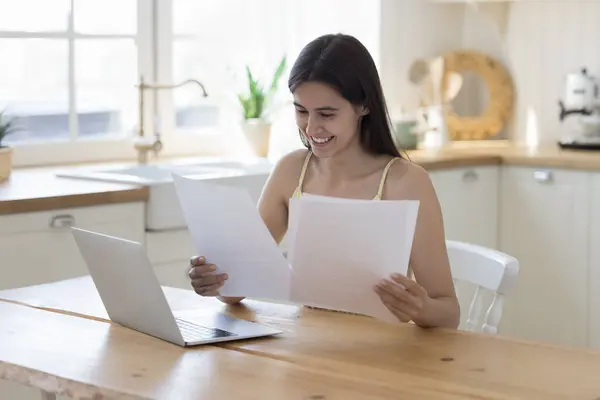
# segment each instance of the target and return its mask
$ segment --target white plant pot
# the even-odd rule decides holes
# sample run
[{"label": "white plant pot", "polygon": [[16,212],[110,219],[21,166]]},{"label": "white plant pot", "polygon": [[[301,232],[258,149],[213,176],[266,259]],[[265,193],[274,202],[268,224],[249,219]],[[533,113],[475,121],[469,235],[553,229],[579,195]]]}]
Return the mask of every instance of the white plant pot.
[{"label": "white plant pot", "polygon": [[242,128],[245,136],[255,155],[259,157],[267,157],[269,152],[271,128],[271,124],[265,121],[258,119],[250,119],[242,122]]},{"label": "white plant pot", "polygon": [[12,166],[12,156],[13,152],[12,148],[8,147],[0,147],[0,182],[8,179],[11,174]]}]

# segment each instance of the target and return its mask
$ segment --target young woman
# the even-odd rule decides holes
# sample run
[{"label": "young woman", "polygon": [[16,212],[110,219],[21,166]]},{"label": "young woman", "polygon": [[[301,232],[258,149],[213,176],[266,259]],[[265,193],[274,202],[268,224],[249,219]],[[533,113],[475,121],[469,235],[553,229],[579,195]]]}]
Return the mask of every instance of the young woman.
[{"label": "young woman", "polygon": [[[428,173],[420,167],[402,158],[393,142],[387,109],[376,67],[366,48],[356,38],[341,34],[322,36],[309,43],[301,52],[291,71],[288,86],[293,95],[297,122],[300,136],[307,149],[291,152],[278,162],[268,179],[259,202],[259,212],[274,239],[279,243],[287,231],[289,198],[306,193],[347,198],[382,200],[417,199],[420,204],[410,263],[415,280],[396,273],[373,288],[385,306],[402,322],[412,321],[420,327],[458,327],[460,313],[448,261],[441,209]],[[218,290],[227,278],[226,274],[214,275],[215,266],[207,264],[202,256],[191,258],[189,277],[196,292],[203,296],[218,296]],[[220,298],[224,303],[235,304],[244,298]]]}]

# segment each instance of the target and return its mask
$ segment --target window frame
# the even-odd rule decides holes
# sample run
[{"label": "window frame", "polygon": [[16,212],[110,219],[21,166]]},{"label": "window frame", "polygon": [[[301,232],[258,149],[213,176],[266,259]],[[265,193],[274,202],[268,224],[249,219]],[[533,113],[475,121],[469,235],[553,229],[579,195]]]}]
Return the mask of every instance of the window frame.
[{"label": "window frame", "polygon": [[[70,13],[67,31],[54,32],[0,31],[0,38],[24,38],[57,39],[68,41],[69,53],[68,59],[69,73],[69,127],[71,134],[70,140],[51,142],[26,142],[13,145],[13,167],[31,167],[52,165],[103,162],[119,160],[133,160],[138,157],[133,144],[135,136],[83,138],[76,138],[78,119],[76,108],[76,88],[74,64],[75,60],[74,42],[78,39],[132,38],[127,34],[86,34],[74,32],[74,15]],[[138,49],[138,74],[146,82],[171,83],[171,59],[171,0],[137,0],[137,31],[135,38]],[[164,146],[159,156],[169,157],[175,155],[219,154],[222,149],[223,138],[216,128],[192,134],[182,134],[175,132],[169,118],[161,118],[161,125],[159,129]],[[153,117],[158,110],[161,116],[174,114],[168,109],[171,105],[169,90],[156,92],[144,91],[144,128],[146,136],[151,136],[155,130]]]},{"label": "window frame", "polygon": [[[223,116],[216,127],[195,129],[193,133],[175,130],[175,113],[173,101],[174,90],[147,90],[143,93],[144,99],[144,120],[145,136],[149,137],[156,131],[160,132],[163,146],[158,159],[176,156],[226,156],[240,154],[245,154],[244,144],[240,140],[240,125],[230,116]],[[145,82],[150,83],[173,84],[173,66],[173,55],[174,33],[172,28],[173,0],[137,0],[137,27],[136,42],[138,46],[138,72]],[[13,165],[17,167],[122,161],[136,161],[137,155],[134,145],[135,134],[127,137],[116,138],[111,136],[90,138],[80,138],[76,140],[44,143],[24,143],[14,147]],[[305,36],[302,22],[297,18],[300,4],[283,2],[281,12],[291,25],[285,42],[297,47],[299,39]],[[373,2],[373,22],[378,26],[375,39],[376,45],[374,56],[377,66],[381,67],[381,1]],[[10,32],[11,37],[38,37],[42,38],[65,37],[63,32],[30,33],[18,32]],[[71,15],[70,29],[73,36],[70,40],[71,46],[77,37],[86,38],[96,36],[104,38],[109,37],[131,37],[131,35],[102,35],[74,34]],[[74,71],[69,71],[71,84],[69,90],[71,95],[75,92]],[[77,125],[77,115],[71,106],[70,115],[72,126]],[[154,115],[159,116],[160,126],[154,127]],[[74,54],[71,48],[69,62],[72,66]],[[10,33],[0,31],[0,38]],[[177,38],[185,38],[179,34]]]},{"label": "window frame", "polygon": [[[160,90],[156,91],[150,91],[146,94],[152,96],[151,100],[156,106],[153,112],[161,116],[159,130],[167,140],[165,144],[169,149],[169,155],[225,155],[228,151],[226,146],[228,141],[222,126],[218,127],[202,128],[197,129],[195,133],[185,133],[177,130],[175,124],[175,116],[173,104],[173,90]],[[154,4],[154,34],[153,41],[154,67],[156,82],[171,84],[175,84],[180,82],[173,82],[173,70],[172,66],[173,56],[173,42],[174,36],[172,23],[173,7],[173,0],[151,0]],[[154,126],[154,119],[150,117],[147,126]]]}]

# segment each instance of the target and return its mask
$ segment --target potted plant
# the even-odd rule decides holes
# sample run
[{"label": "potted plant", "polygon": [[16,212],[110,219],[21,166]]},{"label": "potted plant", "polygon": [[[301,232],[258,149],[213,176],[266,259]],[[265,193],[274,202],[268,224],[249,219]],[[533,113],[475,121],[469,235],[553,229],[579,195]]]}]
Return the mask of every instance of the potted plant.
[{"label": "potted plant", "polygon": [[6,116],[4,111],[0,111],[0,181],[4,181],[10,176],[12,167],[12,148],[4,144],[4,139],[15,130],[15,120],[7,117]]},{"label": "potted plant", "polygon": [[247,90],[245,93],[238,94],[238,99],[242,108],[243,114],[243,131],[245,136],[256,155],[260,157],[267,157],[269,151],[269,147],[271,128],[271,122],[268,117],[268,110],[277,91],[278,82],[286,67],[286,57],[284,56],[275,70],[269,86],[265,88],[258,79],[253,76],[249,66],[246,66]]}]

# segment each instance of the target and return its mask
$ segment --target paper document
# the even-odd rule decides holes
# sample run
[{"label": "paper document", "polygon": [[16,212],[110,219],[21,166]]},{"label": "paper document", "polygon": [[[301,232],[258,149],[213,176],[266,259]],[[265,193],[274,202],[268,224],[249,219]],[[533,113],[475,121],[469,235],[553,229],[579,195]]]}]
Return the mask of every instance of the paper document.
[{"label": "paper document", "polygon": [[216,265],[218,273],[227,273],[229,278],[219,292],[223,296],[233,296],[256,297],[275,300],[289,300],[292,270],[281,250],[269,232],[247,190],[230,186],[222,186],[195,179],[187,178],[174,174],[173,179],[180,205],[194,244],[197,254],[205,256],[208,262]]},{"label": "paper document", "polygon": [[374,290],[375,285],[395,272],[407,275],[408,267],[418,212],[419,202],[411,200],[399,201],[350,200],[318,196],[303,196],[299,199],[291,199],[290,212],[290,249],[288,257],[294,271],[291,292],[291,301],[305,305],[366,315],[391,321],[397,320],[383,304]]}]

